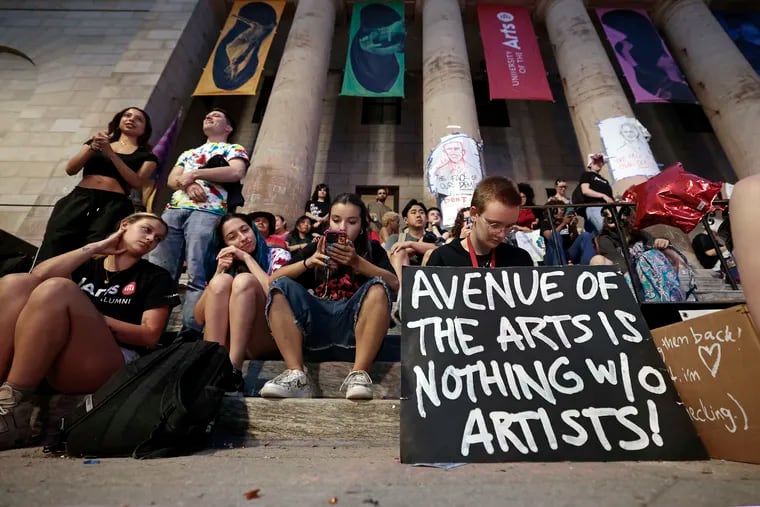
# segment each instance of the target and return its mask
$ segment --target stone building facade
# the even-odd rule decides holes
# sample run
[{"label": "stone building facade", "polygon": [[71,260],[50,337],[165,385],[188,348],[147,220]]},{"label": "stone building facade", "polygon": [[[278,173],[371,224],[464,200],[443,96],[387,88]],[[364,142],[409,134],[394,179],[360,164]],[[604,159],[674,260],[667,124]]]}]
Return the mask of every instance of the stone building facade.
[{"label": "stone building facade", "polygon": [[[0,10],[0,228],[39,244],[52,204],[76,185],[79,178],[65,176],[65,162],[93,132],[104,128],[114,113],[129,104],[145,108],[153,119],[155,142],[181,108],[182,122],[174,152],[202,143],[201,118],[209,107],[220,106],[234,113],[239,127],[233,138],[254,154],[244,189],[248,209],[266,209],[294,220],[317,182],[329,183],[332,194],[390,184],[396,204],[424,196],[422,173],[426,155],[451,124],[483,142],[486,171],[533,184],[540,202],[556,177],[576,182],[588,152],[600,149],[596,121],[623,113],[638,118],[653,135],[651,146],[657,161],[665,165],[681,160],[688,170],[714,180],[734,181],[759,169],[760,143],[753,141],[760,117],[760,80],[709,12],[709,8],[757,9],[748,1],[673,0],[621,2],[614,0],[492,0],[496,3],[530,6],[555,102],[488,101],[486,78],[474,0],[406,0],[406,98],[384,102],[339,95],[348,40],[352,0],[303,0],[288,2],[267,59],[258,95],[249,97],[191,97],[232,2],[224,0],[4,0]],[[622,5],[647,7],[702,105],[635,104],[590,8]]]}]

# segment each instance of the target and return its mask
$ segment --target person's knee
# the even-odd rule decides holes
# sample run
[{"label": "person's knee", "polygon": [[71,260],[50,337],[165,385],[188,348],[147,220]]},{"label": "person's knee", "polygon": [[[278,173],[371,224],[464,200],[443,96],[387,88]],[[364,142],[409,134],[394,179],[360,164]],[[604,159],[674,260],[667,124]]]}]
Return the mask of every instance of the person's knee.
[{"label": "person's knee", "polygon": [[388,298],[385,289],[381,284],[377,283],[368,288],[361,307],[370,309],[372,311],[383,311],[388,309]]},{"label": "person's knee", "polygon": [[227,295],[230,293],[233,283],[233,279],[231,275],[224,273],[213,276],[206,289],[210,294],[218,296],[221,295]]},{"label": "person's knee", "polygon": [[0,278],[0,295],[5,296],[11,296],[15,298],[21,294],[29,292],[41,283],[42,279],[35,275],[30,273],[16,273],[6,275]]},{"label": "person's knee", "polygon": [[263,294],[263,290],[260,283],[253,274],[247,273],[240,273],[232,280],[232,291],[234,294],[249,293],[254,292]]},{"label": "person's knee", "polygon": [[589,265],[594,266],[600,266],[613,265],[612,261],[601,255],[594,255],[589,262]]}]

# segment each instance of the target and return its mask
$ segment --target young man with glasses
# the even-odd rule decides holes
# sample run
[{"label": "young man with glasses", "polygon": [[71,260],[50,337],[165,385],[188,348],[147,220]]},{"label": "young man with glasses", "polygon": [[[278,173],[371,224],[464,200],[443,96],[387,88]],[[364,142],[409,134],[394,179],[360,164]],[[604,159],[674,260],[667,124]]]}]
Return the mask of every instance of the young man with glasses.
[{"label": "young man with glasses", "polygon": [[433,251],[427,264],[429,266],[489,267],[534,266],[533,262],[527,251],[503,242],[517,220],[521,200],[519,192],[515,184],[507,178],[493,175],[482,180],[475,189],[471,202],[470,215],[472,219],[472,226],[470,234],[461,240],[455,240]]}]

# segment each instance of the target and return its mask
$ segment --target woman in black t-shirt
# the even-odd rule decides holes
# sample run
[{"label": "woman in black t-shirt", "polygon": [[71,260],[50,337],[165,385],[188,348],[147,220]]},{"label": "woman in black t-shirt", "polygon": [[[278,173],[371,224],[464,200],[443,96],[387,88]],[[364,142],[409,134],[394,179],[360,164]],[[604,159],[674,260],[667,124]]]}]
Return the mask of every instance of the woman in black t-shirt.
[{"label": "woman in black t-shirt", "polygon": [[136,213],[122,220],[117,231],[107,238],[42,262],[29,274],[15,274],[0,278],[0,426],[8,431],[0,431],[0,449],[28,444],[31,438],[30,419],[33,404],[29,398],[44,379],[62,393],[92,393],[104,384],[112,374],[147,350],[156,347],[168,319],[171,308],[179,303],[176,285],[167,271],[142,259],[166,235],[167,226],[158,216],[147,213]]},{"label": "woman in black t-shirt", "polygon": [[96,133],[66,165],[66,173],[71,176],[83,171],[82,179],[72,192],[57,202],[50,217],[38,256],[38,262],[61,254],[106,237],[112,232],[114,224],[134,212],[134,206],[128,196],[132,189],[140,189],[151,177],[157,166],[157,158],[150,150],[148,143],[152,130],[149,115],[139,108],[129,107],[115,114],[106,131]]},{"label": "woman in black t-shirt", "polygon": [[[576,204],[585,203],[585,204],[598,203],[602,204],[614,202],[613,195],[613,191],[608,181],[599,174],[605,163],[603,154],[597,153],[589,156],[586,170],[582,174],[579,180],[579,186],[582,197],[582,202],[576,202]],[[602,216],[602,206],[594,207],[579,208],[579,212],[587,220],[585,221],[593,226],[593,230],[586,229],[590,232],[600,233],[603,230],[604,220]]]},{"label": "woman in black t-shirt", "polygon": [[311,198],[305,205],[304,215],[309,217],[312,221],[312,232],[321,234],[327,227],[327,222],[329,213],[330,197],[329,188],[326,183],[321,183],[316,186]]}]

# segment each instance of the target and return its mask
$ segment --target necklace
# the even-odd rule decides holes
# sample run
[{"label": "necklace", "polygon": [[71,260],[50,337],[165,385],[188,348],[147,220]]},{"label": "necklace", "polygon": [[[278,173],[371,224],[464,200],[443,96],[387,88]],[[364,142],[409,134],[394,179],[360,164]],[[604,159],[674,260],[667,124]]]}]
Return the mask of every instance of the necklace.
[{"label": "necklace", "polygon": [[114,272],[113,270],[112,275],[109,275],[109,271],[106,265],[107,262],[110,256],[105,258],[103,265],[105,274],[104,281],[107,286],[110,282],[110,278],[115,277],[121,272],[116,266],[116,259],[117,258],[113,257]]}]

